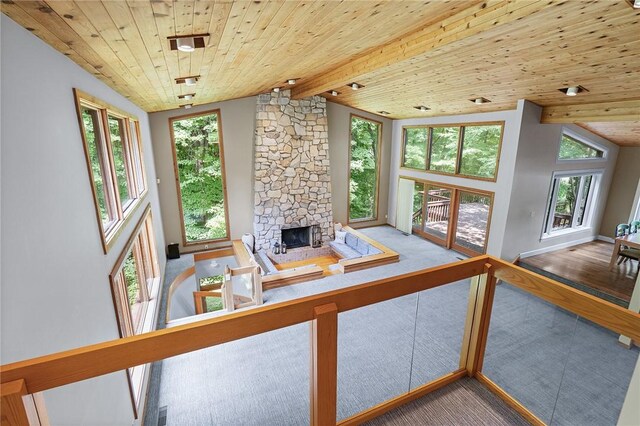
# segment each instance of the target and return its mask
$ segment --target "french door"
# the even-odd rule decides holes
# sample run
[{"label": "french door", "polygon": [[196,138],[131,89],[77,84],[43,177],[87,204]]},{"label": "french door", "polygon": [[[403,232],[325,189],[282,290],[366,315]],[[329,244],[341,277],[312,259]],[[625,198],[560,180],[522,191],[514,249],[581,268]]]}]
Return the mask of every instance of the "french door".
[{"label": "french door", "polygon": [[412,227],[413,233],[447,248],[472,256],[485,253],[490,222],[493,194],[452,186],[448,186],[426,181],[415,181],[414,187]]}]

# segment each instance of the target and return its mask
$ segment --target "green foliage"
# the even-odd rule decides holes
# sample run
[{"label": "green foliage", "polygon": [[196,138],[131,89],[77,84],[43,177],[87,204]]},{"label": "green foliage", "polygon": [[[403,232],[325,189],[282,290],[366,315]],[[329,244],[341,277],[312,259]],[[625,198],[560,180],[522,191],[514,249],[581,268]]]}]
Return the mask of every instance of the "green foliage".
[{"label": "green foliage", "polygon": [[599,158],[603,157],[603,152],[589,146],[566,135],[563,135],[560,145],[560,149],[558,159],[576,159]]},{"label": "green foliage", "polygon": [[426,166],[427,146],[427,130],[426,126],[421,128],[405,128],[405,144],[404,161],[403,166],[410,168],[420,169],[424,170]]},{"label": "green foliage", "polygon": [[139,284],[137,272],[135,258],[134,260],[133,252],[129,252],[125,260],[123,270],[126,284],[129,303],[131,305],[136,304],[139,300]]},{"label": "green foliage", "polygon": [[560,179],[556,199],[556,214],[567,214],[572,215],[575,207],[581,177],[578,176],[574,177],[565,177]]},{"label": "green foliage", "polygon": [[465,126],[462,153],[460,173],[464,175],[491,178],[495,177],[496,165],[501,133],[501,125],[490,125],[488,126]]},{"label": "green foliage", "polygon": [[94,120],[99,120],[97,111],[83,108],[82,112],[82,116],[85,138],[87,143],[93,180],[94,181],[100,214],[103,226],[106,226],[110,220],[106,205],[105,190],[99,153],[97,144],[95,123]]},{"label": "green foliage", "polygon": [[124,126],[124,120],[109,116],[108,121],[112,151],[117,183],[121,202],[123,206],[128,201],[133,198],[131,194],[127,174],[125,160],[125,155],[122,135],[125,131]]},{"label": "green foliage", "polygon": [[432,127],[431,152],[429,168],[431,170],[454,174],[456,170],[458,143],[460,127]]},{"label": "green foliage", "polygon": [[420,182],[414,182],[413,203],[413,218],[412,225],[420,227],[422,222],[422,210],[424,199],[424,184]]},{"label": "green foliage", "polygon": [[350,219],[363,219],[375,217],[377,212],[377,167],[379,132],[380,124],[353,116],[351,124],[351,151],[350,174]]},{"label": "green foliage", "polygon": [[173,128],[177,163],[182,201],[186,237],[187,241],[193,241],[217,239],[226,237],[226,221],[224,205],[224,179],[222,175],[217,117],[216,113],[173,121]]},{"label": "green foliage", "polygon": [[216,297],[206,297],[205,300],[206,307],[206,311],[204,312],[212,312],[216,311],[221,310],[223,309],[223,305],[222,298]]}]

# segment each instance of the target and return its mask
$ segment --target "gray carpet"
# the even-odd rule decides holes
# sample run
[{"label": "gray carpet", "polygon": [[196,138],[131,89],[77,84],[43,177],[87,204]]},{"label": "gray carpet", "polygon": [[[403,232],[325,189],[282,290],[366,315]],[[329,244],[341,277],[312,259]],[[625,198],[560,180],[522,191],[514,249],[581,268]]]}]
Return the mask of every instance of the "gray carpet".
[{"label": "gray carpet", "polygon": [[[158,408],[167,407],[167,425],[288,425],[309,424],[308,323],[295,326],[164,360],[154,366],[145,425],[157,426]],[[342,419],[396,396],[457,368],[466,311],[469,280],[340,314],[339,318],[338,379],[338,419]],[[616,345],[616,337],[586,323],[583,328],[558,325],[562,338],[551,339],[549,345],[533,344],[531,332],[545,330],[565,313],[507,285],[501,285],[496,296],[496,313],[493,319],[485,372],[529,407],[558,408],[553,422],[563,424],[565,417],[575,424],[615,424],[624,393],[610,393],[594,375],[598,370],[592,368],[580,377],[580,398],[574,398],[571,370],[562,363],[563,358],[546,352],[551,343],[561,345],[567,341],[566,333],[582,332],[580,339],[567,340],[573,344],[604,346],[611,351],[608,356],[622,359],[608,381],[626,390],[638,351],[627,351]],[[414,236],[405,236],[388,226],[362,230],[366,234],[400,253],[399,263],[272,290],[265,292],[266,303],[273,303],[344,287],[458,260],[460,256]],[[607,404],[599,418],[587,417],[591,422],[576,422],[574,412],[584,413],[590,409],[599,410],[599,404]],[[526,371],[533,360],[538,381],[520,375],[519,371]],[[167,276],[176,274],[186,267],[182,262],[175,267],[172,260],[167,267]],[[526,307],[529,316],[519,323],[514,322]],[[564,374],[557,372],[559,364]],[[596,356],[592,362],[602,361]]]},{"label": "gray carpet", "polygon": [[464,378],[456,382],[405,405],[395,409],[365,424],[369,426],[438,425],[442,426],[449,425],[453,426],[466,425],[491,425],[495,426],[508,425],[529,425],[529,423],[481,384],[474,379]]}]

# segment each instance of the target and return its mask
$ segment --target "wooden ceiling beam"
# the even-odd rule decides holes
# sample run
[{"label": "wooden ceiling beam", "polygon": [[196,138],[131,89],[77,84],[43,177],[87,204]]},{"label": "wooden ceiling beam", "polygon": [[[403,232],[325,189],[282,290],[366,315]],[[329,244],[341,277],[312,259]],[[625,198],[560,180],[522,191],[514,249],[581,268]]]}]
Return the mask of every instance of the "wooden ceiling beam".
[{"label": "wooden ceiling beam", "polygon": [[537,0],[487,0],[482,2],[475,2],[469,7],[443,20],[439,18],[420,29],[400,37],[389,43],[371,50],[364,54],[339,66],[327,73],[316,76],[303,82],[292,89],[292,97],[297,99],[322,93],[331,90],[342,88],[351,82],[356,81],[371,72],[428,53],[446,45],[481,33],[513,21],[518,20],[553,4],[553,2]]},{"label": "wooden ceiling beam", "polygon": [[541,123],[557,123],[600,122],[635,121],[640,121],[640,100],[626,100],[624,101],[619,101],[596,103],[572,105],[552,106],[544,107],[542,112]]}]

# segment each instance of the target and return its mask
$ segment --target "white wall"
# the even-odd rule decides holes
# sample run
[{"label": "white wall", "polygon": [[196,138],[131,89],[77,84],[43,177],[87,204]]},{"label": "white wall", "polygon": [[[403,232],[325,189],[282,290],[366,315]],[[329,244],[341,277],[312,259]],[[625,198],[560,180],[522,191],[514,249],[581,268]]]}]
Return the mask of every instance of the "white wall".
[{"label": "white wall", "polygon": [[328,127],[332,192],[332,200],[333,220],[347,225],[348,205],[349,174],[350,126],[351,114],[377,121],[382,123],[382,134],[380,158],[379,163],[380,171],[378,201],[378,217],[376,221],[358,222],[351,225],[355,227],[372,226],[387,223],[390,161],[391,156],[392,120],[332,102],[327,102]]},{"label": "white wall", "polygon": [[[239,99],[196,106],[188,110],[176,109],[149,114],[157,175],[160,180],[159,189],[165,237],[167,243],[179,243],[181,252],[203,250],[205,245],[191,245],[185,250],[182,244],[182,229],[174,169],[169,118],[217,109],[220,110],[221,118],[229,219],[231,239],[239,239],[243,233],[253,233],[253,207],[254,203],[253,188],[253,152],[256,106],[256,96]],[[229,246],[228,241],[223,243],[207,244],[209,249],[222,246]]]},{"label": "white wall", "polygon": [[[112,339],[119,336],[108,276],[146,204],[151,203],[161,271],[166,266],[162,250],[164,245],[148,119],[146,113],[2,14],[1,21],[1,170],[1,326],[2,338],[0,350],[3,364]],[[136,212],[107,255],[103,253],[72,91],[75,87],[139,117],[148,180],[150,189],[145,201]],[[118,373],[45,392],[45,400],[52,424],[132,424],[133,412],[125,372]]]},{"label": "white wall", "polygon": [[[539,124],[542,108],[530,102],[525,102],[521,128],[508,218],[504,236],[504,245],[500,256],[511,261],[521,253],[530,252],[536,253],[559,245],[567,245],[593,239],[598,235],[618,152],[618,147],[612,143],[577,126],[571,125],[564,126],[579,135],[606,148],[608,152],[607,158],[581,161],[567,161],[559,162],[557,158],[564,125],[556,124]],[[574,171],[595,169],[604,169],[591,227],[578,232],[542,239],[542,234],[553,171]]]},{"label": "white wall", "polygon": [[[500,255],[502,248],[503,238],[511,195],[511,188],[519,136],[522,111],[524,104],[521,100],[515,110],[463,115],[397,120],[393,122],[391,168],[389,182],[388,216],[390,224],[395,225],[398,180],[400,176],[465,187],[494,192],[493,212],[487,246],[487,254]],[[403,145],[403,126],[416,125],[432,125],[489,122],[493,121],[504,121],[503,137],[496,182],[491,182],[453,176],[449,176],[402,168],[401,163]]]}]

